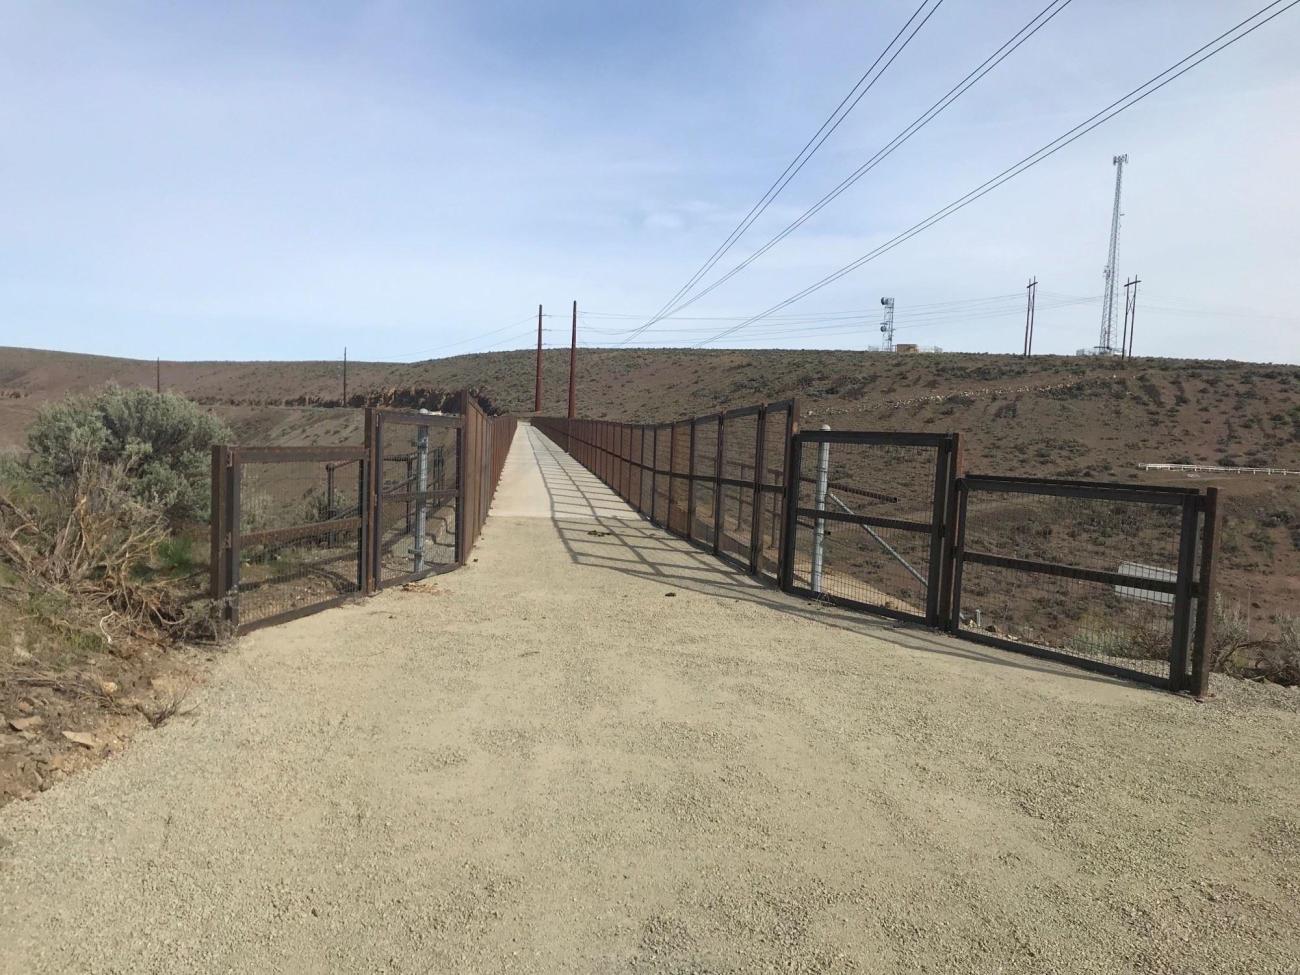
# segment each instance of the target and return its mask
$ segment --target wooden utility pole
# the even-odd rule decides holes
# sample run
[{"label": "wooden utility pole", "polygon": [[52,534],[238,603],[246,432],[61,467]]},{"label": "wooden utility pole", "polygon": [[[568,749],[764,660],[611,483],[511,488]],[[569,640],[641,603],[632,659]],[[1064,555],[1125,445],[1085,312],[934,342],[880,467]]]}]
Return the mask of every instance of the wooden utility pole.
[{"label": "wooden utility pole", "polygon": [[161,373],[160,358],[156,358],[156,393],[161,395]]},{"label": "wooden utility pole", "polygon": [[1137,286],[1141,281],[1136,277],[1125,282],[1125,310],[1121,348],[1122,359],[1126,360],[1132,357],[1132,342],[1136,312]]},{"label": "wooden utility pole", "polygon": [[1024,357],[1029,357],[1032,353],[1032,345],[1037,281],[1035,276],[1027,285],[1027,301],[1026,322],[1023,353]]},{"label": "wooden utility pole", "polygon": [[343,353],[342,388],[342,398],[341,405],[346,407],[347,403],[347,369],[348,365],[347,352],[347,348],[345,345]]},{"label": "wooden utility pole", "polygon": [[542,408],[543,382],[542,364],[543,360],[543,306],[539,303],[538,310],[537,338],[534,413],[540,415]]},{"label": "wooden utility pole", "polygon": [[572,326],[569,371],[568,404],[567,416],[571,419],[576,418],[576,347],[577,325],[577,303],[575,299],[572,308]]}]

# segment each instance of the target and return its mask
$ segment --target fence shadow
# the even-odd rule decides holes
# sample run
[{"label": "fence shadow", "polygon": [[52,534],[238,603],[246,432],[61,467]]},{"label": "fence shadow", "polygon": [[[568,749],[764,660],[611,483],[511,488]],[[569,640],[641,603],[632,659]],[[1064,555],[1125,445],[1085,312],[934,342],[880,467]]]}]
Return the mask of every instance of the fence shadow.
[{"label": "fence shadow", "polygon": [[551,519],[570,559],[577,565],[602,568],[661,584],[671,590],[686,590],[720,598],[747,601],[781,613],[857,635],[884,640],[904,648],[1025,671],[1040,672],[1077,680],[1134,688],[1130,682],[984,646],[939,634],[914,624],[895,621],[787,595],[774,586],[731,567],[703,549],[652,524],[544,434],[530,426],[525,429],[548,496]]}]

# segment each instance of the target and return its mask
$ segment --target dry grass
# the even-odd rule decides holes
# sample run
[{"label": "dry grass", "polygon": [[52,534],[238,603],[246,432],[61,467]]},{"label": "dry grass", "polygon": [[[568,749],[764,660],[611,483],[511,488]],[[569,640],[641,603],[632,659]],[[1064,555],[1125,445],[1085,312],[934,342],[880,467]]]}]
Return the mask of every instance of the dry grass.
[{"label": "dry grass", "polygon": [[33,592],[58,596],[69,611],[58,622],[75,631],[96,630],[111,647],[124,636],[157,640],[215,635],[211,613],[205,605],[197,611],[185,602],[172,580],[150,571],[155,552],[169,535],[163,514],[130,497],[125,467],[84,459],[74,480],[63,490],[43,495],[13,483],[0,484],[0,559],[15,569]]}]

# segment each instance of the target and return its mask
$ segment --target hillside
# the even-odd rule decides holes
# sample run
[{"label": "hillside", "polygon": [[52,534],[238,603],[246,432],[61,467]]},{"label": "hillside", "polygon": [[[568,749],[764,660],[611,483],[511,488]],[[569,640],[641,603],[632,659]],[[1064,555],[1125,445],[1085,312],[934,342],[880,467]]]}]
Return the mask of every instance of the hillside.
[{"label": "hillside", "polygon": [[[963,433],[968,471],[1186,484],[1184,476],[1138,472],[1140,462],[1201,462],[1300,469],[1300,366],[1141,358],[1128,365],[1100,359],[974,355],[894,355],[839,351],[631,350],[579,351],[578,398],[580,415],[635,420],[665,420],[758,402],[799,396],[805,425],[827,423],[838,429],[953,430]],[[163,385],[208,404],[231,423],[245,443],[335,443],[360,440],[361,411],[340,409],[341,369],[337,362],[162,363]],[[1195,481],[1223,486],[1227,492],[1221,584],[1264,627],[1300,602],[1300,478],[1229,476]],[[433,405],[447,392],[470,385],[496,411],[532,411],[534,353],[519,351],[469,355],[412,364],[352,363],[349,367],[349,405],[360,406],[373,397],[402,405]],[[108,382],[153,385],[154,362],[3,348],[0,370],[0,448],[20,445],[24,426],[43,401]],[[568,351],[552,350],[544,358],[544,412],[564,412]]]}]

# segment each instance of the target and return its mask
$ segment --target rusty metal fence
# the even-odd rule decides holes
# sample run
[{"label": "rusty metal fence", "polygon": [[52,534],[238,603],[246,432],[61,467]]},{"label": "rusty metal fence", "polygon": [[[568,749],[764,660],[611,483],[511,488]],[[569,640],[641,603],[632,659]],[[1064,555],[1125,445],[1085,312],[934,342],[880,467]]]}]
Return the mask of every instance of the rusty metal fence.
[{"label": "rusty metal fence", "polygon": [[1036,654],[1097,671],[1202,695],[1208,681],[1207,647],[1212,623],[1213,575],[1218,491],[1057,480],[968,475],[957,480],[959,527],[952,554],[954,594],[948,620],[951,632],[983,643]]},{"label": "rusty metal fence", "polygon": [[1178,691],[1207,693],[1218,491],[962,474],[959,434],[799,430],[797,404],[782,402],[657,424],[540,417],[532,423],[654,523],[754,575],[768,578],[790,593],[946,630],[956,636]]},{"label": "rusty metal fence", "polygon": [[210,591],[237,633],[282,622],[333,606],[351,597],[463,566],[480,534],[517,424],[513,417],[488,417],[467,393],[461,393],[459,415],[367,408],[364,446],[276,447],[221,446],[213,447]]},{"label": "rusty metal fence", "polygon": [[796,427],[797,410],[792,400],[659,424],[637,424],[541,417],[531,421],[653,523],[708,550],[734,566],[776,580],[785,525],[784,501],[790,440]]}]

